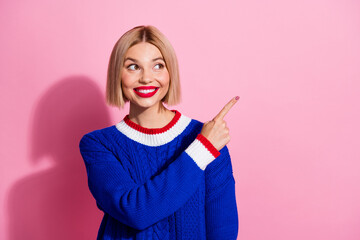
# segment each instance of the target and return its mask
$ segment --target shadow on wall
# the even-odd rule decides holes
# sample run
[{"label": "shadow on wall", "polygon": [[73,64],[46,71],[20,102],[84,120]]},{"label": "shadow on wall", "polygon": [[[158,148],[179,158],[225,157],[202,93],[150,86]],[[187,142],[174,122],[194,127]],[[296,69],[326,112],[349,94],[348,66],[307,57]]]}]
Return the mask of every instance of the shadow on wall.
[{"label": "shadow on wall", "polygon": [[49,89],[42,97],[36,106],[31,125],[31,131],[28,144],[30,152],[29,157],[31,163],[35,165],[44,158],[53,160],[53,167],[26,177],[17,182],[11,189],[8,201],[9,231],[10,240],[34,240],[95,239],[98,230],[102,215],[90,193],[87,185],[86,170],[79,152],[79,141],[84,134],[93,130],[109,126],[110,118],[105,104],[104,97],[99,89],[91,79],[81,76],[73,76],[60,81]]}]

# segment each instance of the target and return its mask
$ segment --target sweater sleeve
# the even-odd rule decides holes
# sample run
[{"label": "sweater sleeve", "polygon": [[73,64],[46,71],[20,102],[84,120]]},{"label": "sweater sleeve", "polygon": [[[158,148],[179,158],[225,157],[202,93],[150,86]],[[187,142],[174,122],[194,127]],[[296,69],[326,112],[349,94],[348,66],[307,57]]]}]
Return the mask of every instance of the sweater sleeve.
[{"label": "sweater sleeve", "polygon": [[79,145],[81,154],[84,160],[87,172],[89,188],[97,203],[103,211],[107,213],[119,221],[135,229],[142,230],[154,224],[160,220],[170,215],[182,206],[191,197],[198,187],[205,170],[206,166],[214,160],[216,151],[211,152],[206,146],[206,140],[202,139],[201,135],[196,138],[178,158],[159,174],[150,179],[143,184],[136,184],[123,167],[121,163],[110,150],[105,147],[94,135],[88,132],[81,140]]},{"label": "sweater sleeve", "polygon": [[238,216],[235,193],[235,182],[229,152],[226,145],[224,148],[220,150],[220,156],[211,163],[205,170],[206,192],[206,200],[205,207],[207,239],[213,239],[236,240],[238,233]]}]

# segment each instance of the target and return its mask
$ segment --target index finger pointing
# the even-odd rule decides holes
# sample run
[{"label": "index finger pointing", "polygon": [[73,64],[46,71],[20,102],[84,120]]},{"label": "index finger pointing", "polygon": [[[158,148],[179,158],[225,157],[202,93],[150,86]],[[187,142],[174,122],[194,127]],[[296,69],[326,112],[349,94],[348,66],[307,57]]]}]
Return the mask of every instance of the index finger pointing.
[{"label": "index finger pointing", "polygon": [[235,96],[237,97],[232,98],[223,108],[214,118],[213,120],[216,120],[220,119],[222,120],[228,112],[237,101],[239,98],[239,96]]}]

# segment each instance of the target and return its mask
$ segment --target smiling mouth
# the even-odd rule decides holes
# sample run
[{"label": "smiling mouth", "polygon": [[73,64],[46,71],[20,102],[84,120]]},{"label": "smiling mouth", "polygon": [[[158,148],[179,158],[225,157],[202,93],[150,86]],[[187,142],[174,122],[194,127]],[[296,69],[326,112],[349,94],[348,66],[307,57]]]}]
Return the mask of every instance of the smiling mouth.
[{"label": "smiling mouth", "polygon": [[153,87],[145,88],[147,87],[143,87],[139,88],[134,88],[134,92],[140,97],[144,98],[148,98],[153,96],[158,91],[159,87]]},{"label": "smiling mouth", "polygon": [[134,90],[137,92],[144,93],[145,94],[153,92],[157,90],[159,88],[145,89],[139,89],[135,88]]}]

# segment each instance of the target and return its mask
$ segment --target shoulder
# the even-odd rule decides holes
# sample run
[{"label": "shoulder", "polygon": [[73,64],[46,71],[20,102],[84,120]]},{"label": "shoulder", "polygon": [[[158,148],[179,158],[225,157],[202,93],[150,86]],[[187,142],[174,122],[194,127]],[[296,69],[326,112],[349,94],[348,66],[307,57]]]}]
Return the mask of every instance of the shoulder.
[{"label": "shoulder", "polygon": [[191,125],[193,127],[198,128],[202,128],[202,127],[204,123],[195,118],[190,117],[186,115],[182,114],[182,117],[189,119],[189,125]]},{"label": "shoulder", "polygon": [[115,126],[113,125],[111,126],[106,127],[99,129],[93,130],[83,135],[83,137],[87,136],[100,137],[106,135],[108,135],[113,134],[114,128]]},{"label": "shoulder", "polygon": [[82,145],[87,144],[87,145],[90,144],[90,145],[94,144],[98,144],[107,145],[109,141],[109,140],[113,139],[114,136],[116,132],[115,130],[115,126],[114,125],[103,128],[94,130],[87,133],[82,136],[79,143],[80,149]]},{"label": "shoulder", "polygon": [[182,137],[189,138],[189,141],[194,140],[196,137],[201,131],[203,124],[202,122],[196,119],[190,117],[186,114],[181,114],[181,118],[180,119],[174,128],[179,129],[179,137],[182,138]]}]

